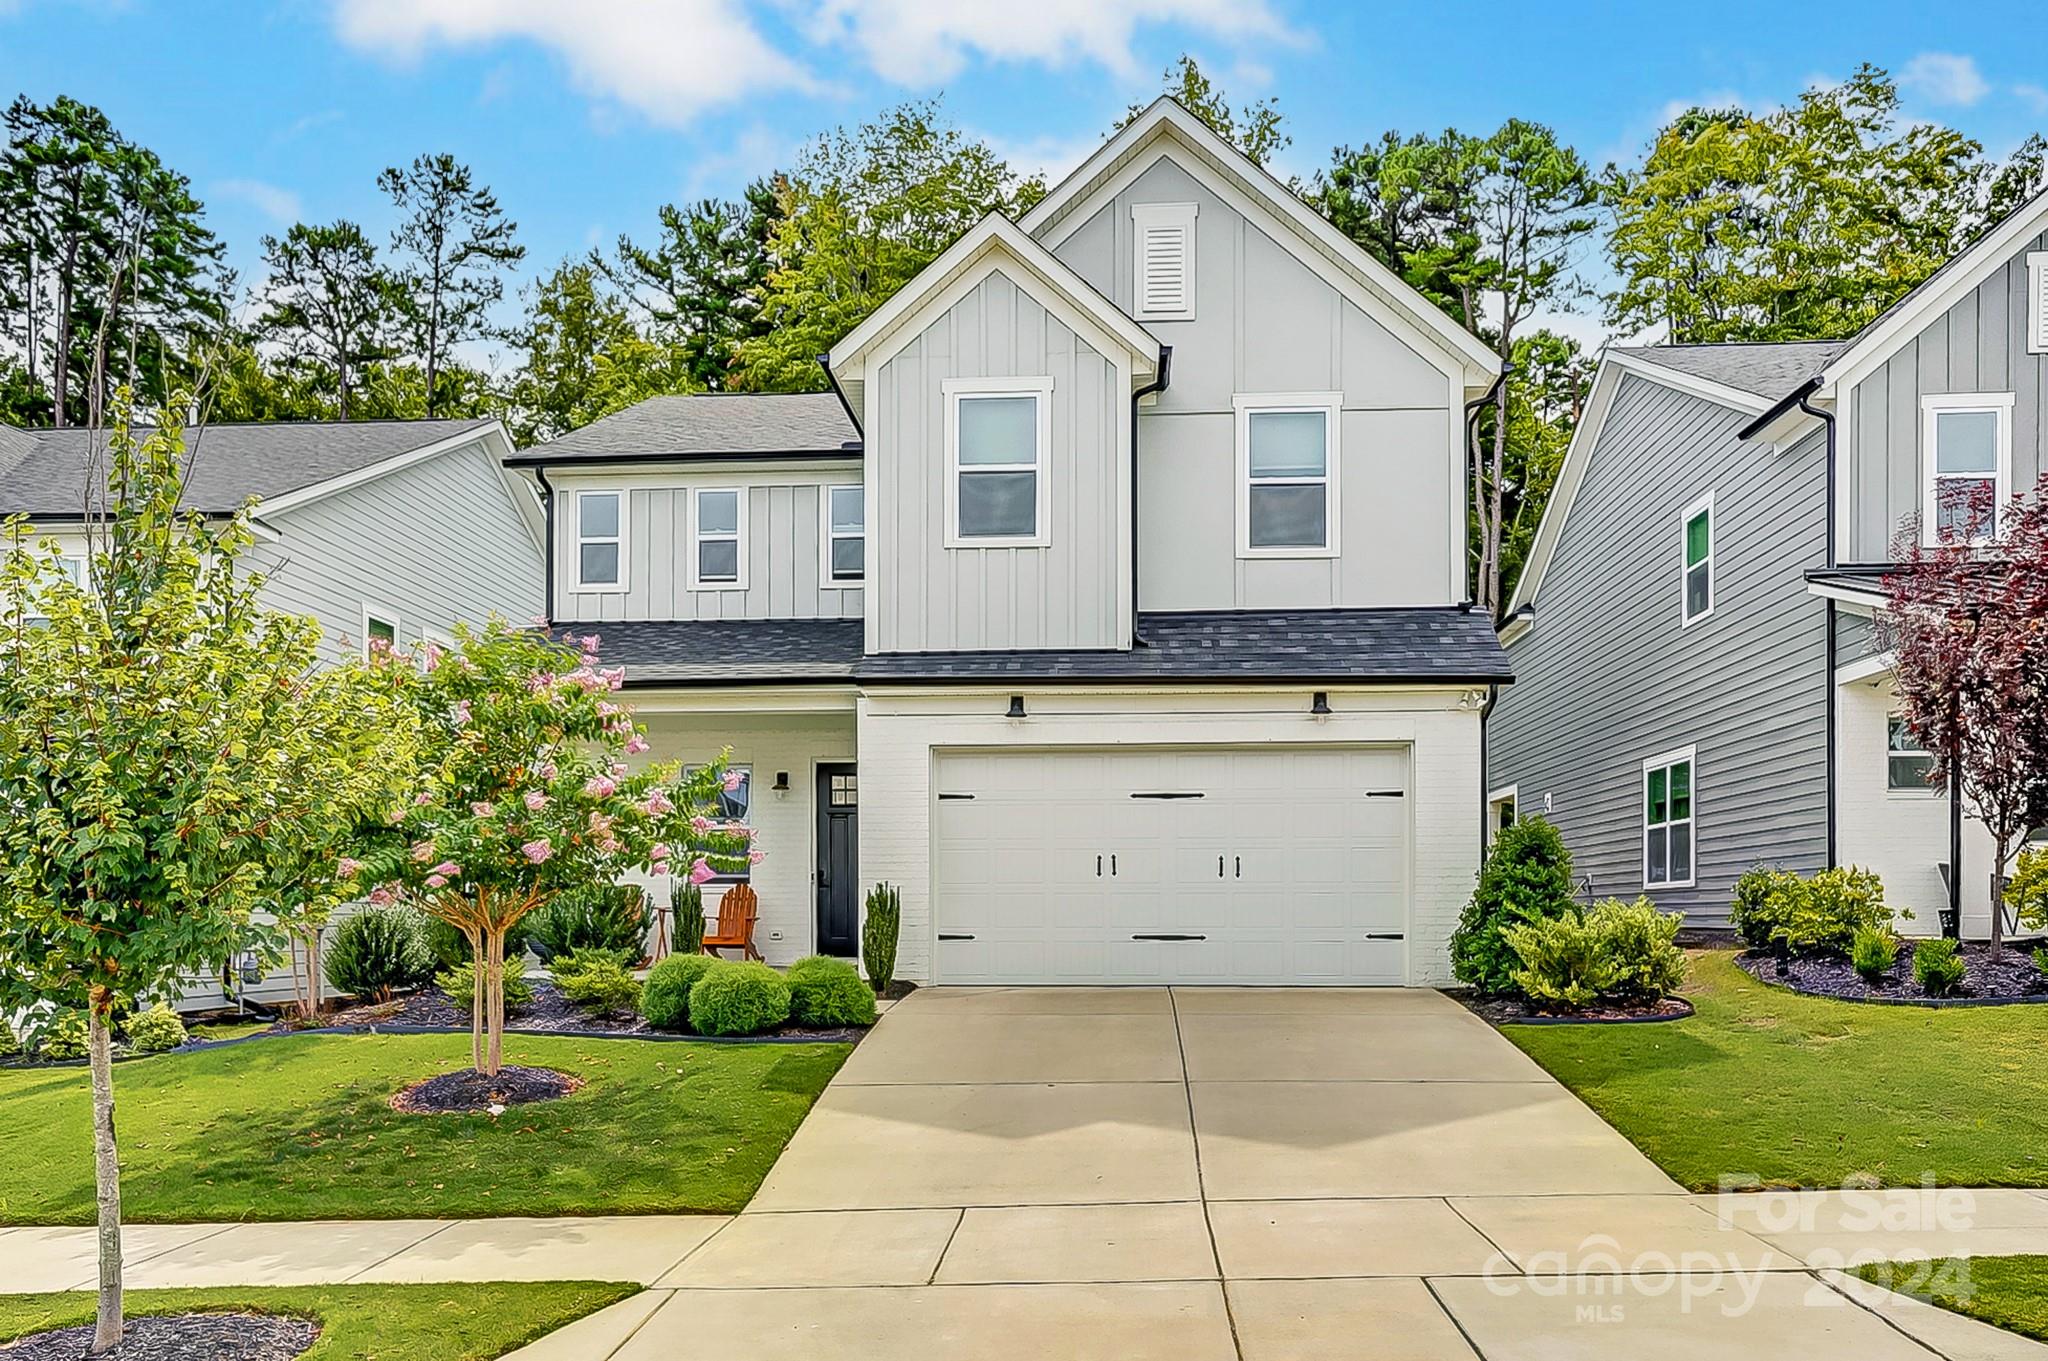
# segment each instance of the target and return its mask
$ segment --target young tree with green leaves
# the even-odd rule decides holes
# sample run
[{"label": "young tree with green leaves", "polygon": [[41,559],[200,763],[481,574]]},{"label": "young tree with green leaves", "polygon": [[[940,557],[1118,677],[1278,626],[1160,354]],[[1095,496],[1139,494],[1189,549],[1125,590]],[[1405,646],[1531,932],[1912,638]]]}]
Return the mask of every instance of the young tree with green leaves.
[{"label": "young tree with green leaves", "polygon": [[95,1355],[119,1344],[123,1331],[120,1191],[110,1034],[115,1016],[176,993],[181,975],[215,966],[253,946],[275,953],[296,921],[354,895],[353,867],[327,852],[389,803],[388,780],[404,759],[390,737],[404,726],[388,688],[361,667],[315,668],[317,625],[261,607],[262,578],[240,560],[253,539],[247,510],[218,525],[178,509],[186,460],[176,417],[140,431],[121,405],[108,437],[105,511],[92,510],[89,582],[76,584],[63,574],[53,545],[31,543],[25,520],[8,520],[0,566],[0,960],[0,1011],[83,1011],[88,1025],[100,1263]]},{"label": "young tree with green leaves", "polygon": [[[1184,53],[1165,71],[1161,92],[1173,98],[1256,164],[1264,166],[1273,155],[1291,145],[1292,137],[1283,130],[1284,119],[1274,98],[1243,104],[1233,110],[1224,92],[1203,72],[1194,57]],[[1119,130],[1137,117],[1146,106],[1133,103],[1116,126]]]},{"label": "young tree with green leaves", "polygon": [[423,413],[431,419],[443,410],[440,380],[454,345],[490,334],[489,311],[503,298],[503,275],[525,258],[525,248],[516,241],[517,224],[507,218],[490,189],[475,183],[470,168],[446,154],[418,156],[407,168],[388,167],[377,180],[402,216],[391,237],[392,253],[399,262],[392,274],[396,316],[423,371]]},{"label": "young tree with green leaves", "polygon": [[779,175],[749,183],[740,201],[702,200],[686,208],[664,204],[659,213],[659,234],[645,247],[621,234],[613,258],[602,267],[625,292],[626,301],[646,314],[656,339],[679,351],[680,368],[693,388],[716,391],[727,386],[740,344],[768,332],[763,316],[763,297],[771,267],[768,244],[783,210]]},{"label": "young tree with green leaves", "polygon": [[695,390],[679,350],[650,341],[635,324],[624,299],[607,284],[604,273],[593,260],[572,258],[527,288],[526,319],[511,337],[521,359],[510,384],[508,424],[522,446],[548,440],[651,396]]},{"label": "young tree with green leaves", "polygon": [[752,831],[711,820],[715,797],[727,776],[723,760],[684,774],[672,763],[631,770],[627,759],[649,749],[643,733],[616,696],[623,672],[597,670],[593,636],[580,654],[540,634],[494,621],[480,633],[458,625],[455,649],[426,645],[417,667],[408,659],[389,659],[384,670],[399,681],[417,721],[421,754],[412,798],[397,805],[389,823],[367,834],[359,857],[380,886],[372,898],[403,892],[463,933],[478,964],[472,1001],[473,1063],[479,1072],[496,1077],[502,1066],[506,934],[560,892],[611,882],[628,873],[682,868],[697,883],[748,864]]},{"label": "young tree with green leaves", "polygon": [[282,238],[266,235],[262,241],[268,273],[264,309],[256,324],[258,336],[283,346],[288,364],[316,390],[332,396],[337,417],[347,421],[354,413],[354,398],[367,366],[390,356],[394,303],[394,283],[377,258],[376,248],[356,223],[343,220],[324,225],[294,224]]}]

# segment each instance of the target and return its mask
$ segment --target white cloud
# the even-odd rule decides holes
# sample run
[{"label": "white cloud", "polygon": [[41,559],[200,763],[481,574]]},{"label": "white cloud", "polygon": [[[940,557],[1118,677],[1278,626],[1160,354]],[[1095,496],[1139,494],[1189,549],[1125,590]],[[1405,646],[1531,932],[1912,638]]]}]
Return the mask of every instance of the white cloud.
[{"label": "white cloud", "polygon": [[1970,106],[1984,98],[1991,88],[1971,57],[1937,52],[1923,52],[1909,60],[1900,73],[1900,84],[1930,104]]},{"label": "white cloud", "polygon": [[2012,87],[2012,93],[2024,102],[2037,114],[2048,114],[2048,88],[2038,84],[2022,83]]},{"label": "white cloud", "polygon": [[898,85],[927,87],[955,77],[972,58],[1065,66],[1085,61],[1097,64],[1126,80],[1151,74],[1140,70],[1132,42],[1138,25],[1173,23],[1219,38],[1293,40],[1293,36],[1264,0],[972,0],[819,0],[818,15],[829,35],[852,46],[877,75]]},{"label": "white cloud", "polygon": [[578,88],[635,109],[656,122],[683,126],[707,109],[764,91],[814,88],[814,81],[798,62],[774,46],[735,0],[590,0],[572,5],[556,0],[335,0],[335,23],[345,42],[374,53],[416,58],[432,47],[483,47],[507,41],[527,41],[562,58]]},{"label": "white cloud", "polygon": [[301,220],[302,205],[299,195],[292,191],[263,181],[251,179],[226,179],[213,184],[215,196],[244,202],[276,225],[287,226]]}]

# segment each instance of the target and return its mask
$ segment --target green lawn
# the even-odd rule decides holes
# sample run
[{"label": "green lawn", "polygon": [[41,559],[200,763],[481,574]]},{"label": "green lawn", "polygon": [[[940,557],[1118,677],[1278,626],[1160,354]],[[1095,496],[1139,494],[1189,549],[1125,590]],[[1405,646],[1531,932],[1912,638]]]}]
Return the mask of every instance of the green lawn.
[{"label": "green lawn", "polygon": [[1834,1002],[1799,996],[1748,978],[1725,951],[1696,955],[1686,992],[1698,1013],[1686,1021],[1654,1024],[1505,1027],[1502,1032],[1572,1089],[1679,1181],[1695,1189],[1714,1190],[1723,1175],[1760,1178],[1766,1185],[1841,1186],[1851,1175],[1869,1175],[1885,1185],[1914,1185],[1929,1175],[1950,1186],[2044,1186],[2048,1177],[2048,1006],[1937,1009]]},{"label": "green lawn", "polygon": [[[506,1354],[589,1313],[639,1292],[638,1284],[598,1282],[549,1282],[436,1285],[378,1285],[129,1291],[125,1297],[128,1316],[213,1310],[275,1313],[315,1319],[323,1330],[304,1361],[486,1361]],[[84,1291],[55,1294],[0,1295],[0,1341],[93,1321],[94,1296]]]},{"label": "green lawn", "polygon": [[[559,1068],[586,1078],[585,1088],[561,1101],[511,1108],[502,1116],[404,1116],[388,1108],[388,1097],[411,1082],[468,1063],[467,1035],[345,1036],[302,1035],[119,1064],[115,1071],[125,1215],[132,1222],[551,1215],[737,1210],[746,1203],[848,1051],[846,1045],[737,1045],[507,1036],[506,1062]],[[0,1071],[0,1128],[8,1131],[0,1164],[0,1223],[86,1224],[93,1216],[88,1076],[79,1068]]]},{"label": "green lawn", "polygon": [[2039,1341],[2048,1341],[2048,1256],[2023,1255],[1864,1265],[1856,1274],[1890,1289],[1926,1300],[1942,1307]]}]

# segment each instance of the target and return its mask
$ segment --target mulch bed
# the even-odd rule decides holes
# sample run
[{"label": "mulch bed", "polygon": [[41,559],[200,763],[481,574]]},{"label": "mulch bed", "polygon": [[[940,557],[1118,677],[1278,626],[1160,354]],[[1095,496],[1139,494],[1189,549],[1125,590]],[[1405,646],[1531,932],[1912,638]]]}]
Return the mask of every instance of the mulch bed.
[{"label": "mulch bed", "polygon": [[[530,1031],[577,1031],[624,1035],[643,1034],[651,1029],[643,1017],[636,1015],[622,1017],[598,1016],[569,1002],[549,980],[532,980],[533,996],[531,1003],[507,1009],[507,1026]],[[388,1003],[348,1007],[330,1014],[325,1021],[332,1026],[398,1025],[468,1028],[471,1023],[467,1006],[458,1006],[437,987],[430,987]]]},{"label": "mulch bed", "polygon": [[[309,1320],[250,1313],[209,1313],[128,1319],[123,1342],[96,1361],[291,1361],[312,1348],[320,1328]],[[95,1331],[91,1324],[36,1334],[0,1346],[0,1356],[9,1361],[77,1361],[86,1356]]]},{"label": "mulch bed", "polygon": [[584,1085],[583,1079],[551,1069],[508,1064],[495,1076],[488,1076],[474,1069],[463,1069],[433,1077],[407,1087],[390,1099],[392,1109],[407,1114],[479,1113],[505,1107],[555,1099],[570,1094]]},{"label": "mulch bed", "polygon": [[1960,992],[1951,998],[1928,998],[1912,977],[1912,941],[1902,942],[1898,958],[1891,970],[1874,983],[1866,982],[1843,956],[1829,956],[1789,959],[1780,972],[1780,961],[1768,952],[1752,950],[1737,956],[1737,964],[1759,981],[1805,994],[1847,1001],[1934,1005],[2048,1002],[2048,979],[2032,959],[2033,942],[2006,945],[1994,959],[1986,942],[1963,943],[1959,952],[1967,970]]},{"label": "mulch bed", "polygon": [[1537,1024],[1602,1024],[1668,1021],[1683,1019],[1693,1014],[1692,1005],[1679,997],[1665,998],[1653,1003],[1632,1005],[1602,1004],[1571,1012],[1547,1011],[1524,999],[1505,997],[1484,997],[1465,989],[1449,994],[1468,1009],[1494,1025]]}]

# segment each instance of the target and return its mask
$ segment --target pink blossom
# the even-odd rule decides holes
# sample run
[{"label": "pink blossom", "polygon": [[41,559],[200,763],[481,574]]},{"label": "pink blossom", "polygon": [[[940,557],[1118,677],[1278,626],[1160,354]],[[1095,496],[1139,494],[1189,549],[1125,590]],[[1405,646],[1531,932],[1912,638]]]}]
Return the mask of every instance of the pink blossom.
[{"label": "pink blossom", "polygon": [[651,791],[642,807],[648,817],[659,817],[674,811],[674,805],[665,792],[659,788]]},{"label": "pink blossom", "polygon": [[529,862],[536,865],[542,864],[552,856],[553,848],[547,840],[537,839],[524,843],[520,849]]},{"label": "pink blossom", "polygon": [[748,856],[750,863],[758,865],[765,860],[767,853],[759,849],[754,849],[749,851]]},{"label": "pink blossom", "polygon": [[650,849],[650,860],[657,866],[668,859],[671,854],[671,848],[665,843],[657,843]]},{"label": "pink blossom", "polygon": [[367,896],[370,903],[377,906],[390,906],[396,899],[396,895],[389,886],[381,885],[372,889]]},{"label": "pink blossom", "polygon": [[723,787],[726,793],[735,793],[740,789],[743,778],[742,772],[736,769],[726,771],[723,782]]},{"label": "pink blossom", "polygon": [[337,861],[336,868],[338,876],[344,878],[353,878],[361,869],[361,862],[349,857],[342,857]]},{"label": "pink blossom", "polygon": [[620,707],[610,701],[600,701],[596,707],[596,711],[599,716],[608,718],[620,712]]},{"label": "pink blossom", "polygon": [[547,615],[543,614],[538,614],[530,617],[530,625],[538,627],[547,627],[551,622]]},{"label": "pink blossom", "polygon": [[595,836],[605,836],[610,834],[614,821],[612,817],[593,810],[588,814],[587,827],[590,833]]},{"label": "pink blossom", "polygon": [[651,749],[651,745],[642,737],[636,734],[628,739],[623,750],[630,755],[636,755],[644,753]]},{"label": "pink blossom", "polygon": [[601,640],[599,635],[585,635],[580,640],[580,647],[583,652],[593,653],[597,651]]},{"label": "pink blossom", "polygon": [[416,795],[414,801],[415,806],[427,806],[431,801],[431,795],[423,791]]},{"label": "pink blossom", "polygon": [[524,797],[525,806],[531,811],[539,812],[548,805],[549,799],[546,794],[538,790],[527,791]]},{"label": "pink blossom", "polygon": [[434,851],[433,843],[429,841],[421,841],[411,846],[411,857],[415,862],[424,863],[432,858]]},{"label": "pink blossom", "polygon": [[396,826],[404,820],[405,812],[403,808],[393,808],[386,815],[386,820],[389,825]]},{"label": "pink blossom", "polygon": [[628,770],[628,765],[621,761],[611,763],[609,767],[610,774],[615,778],[624,776]]},{"label": "pink blossom", "polygon": [[437,890],[446,886],[448,880],[440,874],[429,875],[425,882],[428,887]]},{"label": "pink blossom", "polygon": [[700,833],[704,833],[710,831],[714,825],[711,819],[701,814],[693,817],[690,824],[693,830]]},{"label": "pink blossom", "polygon": [[434,867],[430,872],[435,875],[454,876],[461,873],[461,867],[453,862],[449,861],[444,861]]},{"label": "pink blossom", "polygon": [[602,852],[608,854],[616,853],[621,849],[621,845],[614,836],[607,834],[596,843],[597,849]]},{"label": "pink blossom", "polygon": [[445,651],[439,645],[429,643],[425,652],[424,669],[429,672],[437,670]]},{"label": "pink blossom", "polygon": [[700,885],[716,877],[716,873],[703,858],[698,858],[693,863],[688,875],[689,883]]},{"label": "pink blossom", "polygon": [[468,724],[471,720],[471,702],[466,699],[460,701],[454,706],[453,717],[455,723],[459,726]]},{"label": "pink blossom", "polygon": [[544,762],[536,768],[535,773],[540,779],[546,782],[552,782],[557,776],[557,766],[552,762]]},{"label": "pink blossom", "polygon": [[599,678],[608,689],[615,692],[622,688],[625,675],[624,667],[619,667],[599,672]]},{"label": "pink blossom", "polygon": [[471,810],[474,816],[481,819],[488,819],[495,816],[495,806],[489,802],[480,801],[471,803]]},{"label": "pink blossom", "polygon": [[607,775],[599,775],[591,778],[584,784],[582,793],[587,797],[596,798],[608,798],[616,792],[617,786],[616,781]]}]

